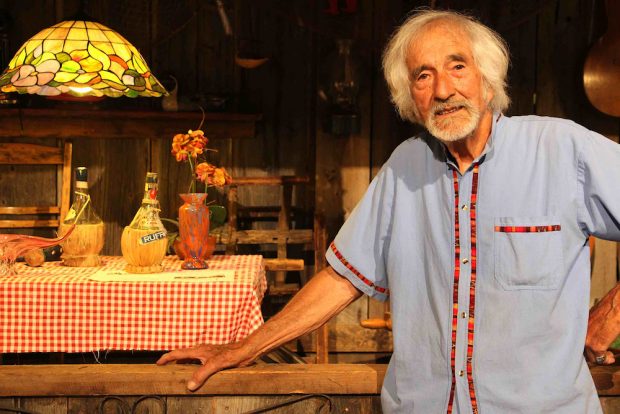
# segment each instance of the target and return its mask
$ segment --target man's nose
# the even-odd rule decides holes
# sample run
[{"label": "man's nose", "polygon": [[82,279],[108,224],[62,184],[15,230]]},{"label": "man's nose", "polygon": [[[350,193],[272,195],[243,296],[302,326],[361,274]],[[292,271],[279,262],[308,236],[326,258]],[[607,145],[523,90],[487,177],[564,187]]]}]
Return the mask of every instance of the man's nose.
[{"label": "man's nose", "polygon": [[441,101],[445,101],[451,98],[455,94],[455,90],[453,82],[447,74],[442,74],[440,73],[435,77],[434,94],[435,99]]}]

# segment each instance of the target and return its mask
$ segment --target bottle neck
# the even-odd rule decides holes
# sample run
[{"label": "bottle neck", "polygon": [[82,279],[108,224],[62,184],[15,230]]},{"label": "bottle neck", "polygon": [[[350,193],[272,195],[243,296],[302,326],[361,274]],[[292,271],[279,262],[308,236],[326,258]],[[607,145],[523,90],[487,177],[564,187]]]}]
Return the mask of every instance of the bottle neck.
[{"label": "bottle neck", "polygon": [[159,202],[157,198],[158,194],[158,183],[146,182],[145,187],[144,193],[142,201],[142,206],[146,206],[146,207],[150,206],[157,207],[159,206]]},{"label": "bottle neck", "polygon": [[86,181],[76,181],[74,187],[74,200],[64,220],[64,224],[96,224],[101,222],[101,220],[94,210],[90,198],[88,184]]},{"label": "bottle neck", "polygon": [[74,192],[76,197],[85,198],[89,195],[89,191],[88,184],[86,181],[76,181],[75,184]]}]

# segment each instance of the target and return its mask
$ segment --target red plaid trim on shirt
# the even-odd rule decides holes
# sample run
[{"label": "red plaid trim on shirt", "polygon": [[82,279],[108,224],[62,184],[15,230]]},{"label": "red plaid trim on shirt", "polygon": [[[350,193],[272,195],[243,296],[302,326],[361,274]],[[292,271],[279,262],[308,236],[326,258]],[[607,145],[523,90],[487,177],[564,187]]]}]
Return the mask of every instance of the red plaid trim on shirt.
[{"label": "red plaid trim on shirt", "polygon": [[[471,404],[473,413],[478,414],[478,408],[473,377],[473,369],[472,365],[474,345],[475,298],[476,284],[477,257],[476,220],[476,210],[478,186],[479,165],[475,164],[473,169],[472,186],[472,192],[470,202],[470,224],[471,242],[470,246],[471,254],[470,262],[471,268],[471,272],[469,292],[470,293],[468,322],[466,371]],[[453,410],[454,397],[455,391],[456,364],[455,357],[457,330],[458,312],[458,288],[460,276],[460,228],[458,216],[459,200],[458,172],[453,170],[455,228],[455,259],[453,301],[452,329],[451,338],[452,342],[451,353],[451,361],[452,380],[450,394],[448,403],[447,414],[451,414]]]},{"label": "red plaid trim on shirt", "polygon": [[547,225],[545,226],[495,226],[495,232],[516,233],[544,232],[549,232],[558,231],[562,230],[560,225]]},{"label": "red plaid trim on shirt", "polygon": [[381,287],[376,285],[371,281],[367,278],[362,275],[357,269],[346,260],[341,253],[337,248],[333,242],[330,244],[330,248],[345,267],[346,267],[357,277],[365,284],[378,292],[385,294],[388,294],[389,292],[387,288]]},{"label": "red plaid trim on shirt", "polygon": [[470,260],[471,268],[470,291],[468,330],[467,363],[466,367],[472,410],[473,414],[478,414],[478,408],[473,377],[473,370],[472,365],[474,345],[474,332],[476,287],[477,273],[477,247],[476,210],[478,186],[479,165],[475,164],[473,169],[472,186],[472,191],[470,203],[470,214],[471,246]]},{"label": "red plaid trim on shirt", "polygon": [[453,408],[456,380],[455,363],[456,344],[458,314],[458,291],[460,272],[460,237],[459,212],[459,196],[458,175],[456,170],[453,171],[454,205],[454,229],[455,247],[454,270],[453,305],[451,332],[451,345],[450,361],[452,376],[451,387],[448,405],[447,414],[452,414]]}]

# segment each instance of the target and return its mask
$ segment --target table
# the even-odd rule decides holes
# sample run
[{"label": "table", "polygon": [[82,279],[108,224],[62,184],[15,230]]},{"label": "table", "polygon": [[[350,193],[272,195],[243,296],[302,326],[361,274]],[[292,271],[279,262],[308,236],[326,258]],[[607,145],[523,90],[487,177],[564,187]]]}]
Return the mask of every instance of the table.
[{"label": "table", "polygon": [[[208,261],[210,269],[234,269],[234,281],[177,281],[101,282],[88,279],[99,269],[66,267],[59,262],[49,262],[38,268],[29,267],[22,263],[16,264],[17,275],[0,277],[0,353],[43,352],[87,352],[103,350],[147,350],[154,351],[188,347],[201,343],[222,344],[241,340],[258,328],[263,322],[260,305],[267,284],[261,255],[234,256],[214,256]],[[122,257],[103,256],[102,263],[105,268],[122,269],[125,263]],[[193,272],[180,270],[181,261],[174,256],[167,256],[163,262],[164,271]]]}]

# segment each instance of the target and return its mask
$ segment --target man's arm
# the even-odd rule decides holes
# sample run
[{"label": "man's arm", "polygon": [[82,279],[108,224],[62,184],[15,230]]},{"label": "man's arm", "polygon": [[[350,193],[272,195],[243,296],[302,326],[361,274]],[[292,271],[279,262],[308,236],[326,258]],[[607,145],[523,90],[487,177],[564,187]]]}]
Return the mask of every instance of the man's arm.
[{"label": "man's arm", "polygon": [[187,385],[188,389],[193,391],[200,387],[211,375],[225,368],[248,365],[258,357],[281,345],[321,326],[351,303],[363,294],[346,279],[341,276],[329,266],[314,276],[289,302],[278,314],[271,318],[261,327],[245,339],[236,343],[224,345],[201,345],[191,348],[175,350],[164,355],[156,362],[159,366],[175,361],[198,360],[202,363],[202,367],[198,368]]},{"label": "man's arm", "polygon": [[599,301],[590,311],[585,347],[585,353],[586,357],[589,362],[596,362],[600,364],[611,364],[615,362],[615,358],[612,352],[608,351],[609,346],[620,334],[620,284],[618,284]]}]

